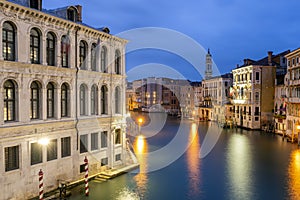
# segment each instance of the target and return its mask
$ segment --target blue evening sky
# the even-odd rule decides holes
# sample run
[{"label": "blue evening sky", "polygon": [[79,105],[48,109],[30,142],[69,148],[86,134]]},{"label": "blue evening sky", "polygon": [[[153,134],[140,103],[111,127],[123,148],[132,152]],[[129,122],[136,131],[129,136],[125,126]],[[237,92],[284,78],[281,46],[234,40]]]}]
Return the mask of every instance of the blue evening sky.
[{"label": "blue evening sky", "polygon": [[[79,4],[83,6],[83,22],[95,27],[99,27],[106,26],[110,28],[112,34],[118,34],[122,32],[137,28],[150,27],[158,27],[174,30],[189,37],[199,44],[203,47],[202,52],[197,49],[188,49],[187,45],[183,45],[187,52],[195,50],[199,57],[199,63],[200,67],[204,68],[205,51],[210,48],[214,62],[221,73],[230,72],[238,64],[242,64],[243,58],[259,59],[267,55],[267,51],[272,50],[275,54],[288,49],[292,50],[300,47],[300,0],[253,0],[249,1],[243,0],[190,0],[188,1],[176,0],[169,1],[165,0],[112,0],[108,1],[94,0],[43,0],[43,7],[47,9],[51,9],[68,5],[75,5]],[[146,66],[150,67],[144,76],[156,76],[160,68],[156,66],[167,66],[173,69],[184,77],[191,80],[201,80],[201,75],[192,64],[182,57],[164,50],[152,48],[133,51],[127,54],[127,71],[129,72],[139,66]],[[172,37],[163,37],[166,41],[173,42]],[[150,63],[158,63],[152,68]],[[168,70],[163,70],[162,74],[166,74]],[[134,38],[130,38],[131,43]]]}]

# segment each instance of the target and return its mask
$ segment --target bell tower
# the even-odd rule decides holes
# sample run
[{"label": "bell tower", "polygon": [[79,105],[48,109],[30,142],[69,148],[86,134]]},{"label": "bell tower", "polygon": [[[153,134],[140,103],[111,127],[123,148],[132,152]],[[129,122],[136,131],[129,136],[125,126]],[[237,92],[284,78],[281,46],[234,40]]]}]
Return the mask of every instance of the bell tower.
[{"label": "bell tower", "polygon": [[208,79],[212,77],[212,57],[210,53],[210,52],[209,48],[208,51],[206,55],[206,64],[205,75],[205,79]]}]

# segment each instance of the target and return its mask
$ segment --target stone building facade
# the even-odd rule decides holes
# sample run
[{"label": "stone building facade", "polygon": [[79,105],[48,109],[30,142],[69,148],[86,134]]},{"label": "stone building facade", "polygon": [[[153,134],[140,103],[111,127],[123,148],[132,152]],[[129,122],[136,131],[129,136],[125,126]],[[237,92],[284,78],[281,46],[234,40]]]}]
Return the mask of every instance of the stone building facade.
[{"label": "stone building facade", "polygon": [[109,169],[128,164],[131,160],[126,146],[125,69],[125,46],[127,41],[109,34],[109,28],[96,29],[83,24],[81,15],[82,9],[79,5],[52,10],[42,10],[42,0],[0,1],[0,66],[0,138],[0,181],[2,188],[0,199],[25,199],[38,195],[38,173],[41,168],[44,173],[44,190],[48,191],[57,188],[60,180],[73,181],[84,177],[82,166],[85,156],[89,161],[90,175]]}]

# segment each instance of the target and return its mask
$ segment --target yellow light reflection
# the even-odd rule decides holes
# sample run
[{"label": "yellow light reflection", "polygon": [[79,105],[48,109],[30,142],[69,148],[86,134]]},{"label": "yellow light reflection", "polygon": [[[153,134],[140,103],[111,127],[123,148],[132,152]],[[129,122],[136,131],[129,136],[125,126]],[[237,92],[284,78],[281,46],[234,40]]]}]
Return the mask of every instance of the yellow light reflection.
[{"label": "yellow light reflection", "polygon": [[293,151],[291,155],[290,161],[288,175],[289,173],[289,191],[290,199],[295,200],[296,200],[300,199],[300,151],[299,149],[294,151]]},{"label": "yellow light reflection", "polygon": [[200,142],[197,128],[197,124],[193,123],[190,130],[189,139],[189,143],[190,145],[187,151],[187,156],[189,183],[189,194],[191,198],[195,196],[198,196],[199,192],[200,184]]},{"label": "yellow light reflection", "polygon": [[147,190],[148,177],[147,174],[148,165],[147,161],[148,145],[146,139],[143,135],[139,135],[139,136],[135,138],[134,145],[134,150],[140,165],[140,170],[138,174],[134,177],[134,179],[136,183],[138,188],[138,192],[141,196],[143,200],[143,198]]},{"label": "yellow light reflection", "polygon": [[252,162],[251,151],[249,143],[246,137],[239,135],[232,135],[229,141],[227,154],[226,158],[228,166],[228,172],[230,183],[230,187],[231,193],[233,196],[229,199],[252,199],[251,197],[253,186],[251,181],[251,177],[253,177],[251,169],[252,167]]}]

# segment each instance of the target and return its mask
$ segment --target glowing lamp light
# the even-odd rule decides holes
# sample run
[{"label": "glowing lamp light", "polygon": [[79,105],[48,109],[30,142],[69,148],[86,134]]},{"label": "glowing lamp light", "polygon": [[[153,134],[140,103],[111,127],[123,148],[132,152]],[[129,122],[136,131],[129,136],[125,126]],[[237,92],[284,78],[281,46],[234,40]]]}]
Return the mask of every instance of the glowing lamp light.
[{"label": "glowing lamp light", "polygon": [[139,123],[142,123],[143,121],[142,117],[141,119],[140,117],[138,120]]},{"label": "glowing lamp light", "polygon": [[298,130],[300,130],[300,125],[297,125],[296,128]]},{"label": "glowing lamp light", "polygon": [[49,144],[49,139],[47,138],[42,138],[38,140],[38,143],[41,145],[45,146]]}]

